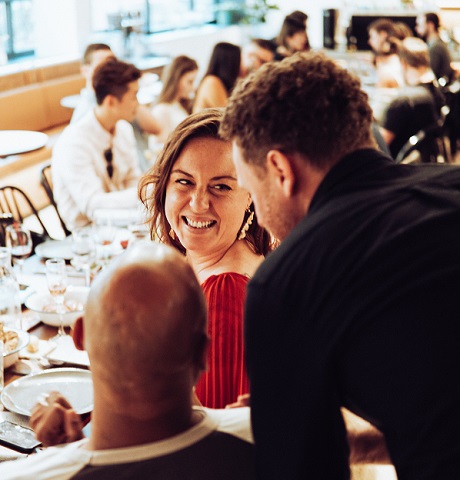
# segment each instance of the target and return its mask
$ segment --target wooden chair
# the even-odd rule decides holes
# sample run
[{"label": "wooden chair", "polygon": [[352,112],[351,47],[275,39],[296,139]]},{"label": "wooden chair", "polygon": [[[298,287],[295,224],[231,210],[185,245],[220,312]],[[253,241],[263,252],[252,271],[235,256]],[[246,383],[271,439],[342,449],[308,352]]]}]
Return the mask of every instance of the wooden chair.
[{"label": "wooden chair", "polygon": [[42,168],[40,178],[40,182],[46,193],[49,199],[50,203],[56,211],[56,214],[59,219],[62,228],[66,236],[70,235],[71,232],[68,230],[63,220],[60,215],[58,210],[57,205],[54,199],[52,178],[51,173],[51,164],[47,164]]},{"label": "wooden chair", "polygon": [[[51,238],[48,231],[41,218],[37,210],[27,195],[20,188],[13,186],[2,186],[0,189],[0,213],[4,214],[11,213],[15,221],[22,223],[27,219],[34,247],[40,243]],[[0,239],[3,246],[4,244],[4,233],[3,228],[0,234]]]}]

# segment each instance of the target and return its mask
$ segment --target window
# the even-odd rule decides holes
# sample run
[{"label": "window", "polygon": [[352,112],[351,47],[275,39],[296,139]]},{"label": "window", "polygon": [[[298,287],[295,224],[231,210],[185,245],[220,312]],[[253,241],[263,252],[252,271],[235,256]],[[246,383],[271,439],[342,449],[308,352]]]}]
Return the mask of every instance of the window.
[{"label": "window", "polygon": [[124,0],[99,0],[92,5],[93,26],[94,30],[103,30],[118,29],[124,24],[139,24],[138,28],[147,33],[154,33],[210,23],[215,21],[215,10],[216,0],[131,0],[129,4]]},{"label": "window", "polygon": [[6,55],[7,59],[11,59],[26,55],[30,55],[34,53],[33,42],[32,0],[0,0],[0,55]]}]

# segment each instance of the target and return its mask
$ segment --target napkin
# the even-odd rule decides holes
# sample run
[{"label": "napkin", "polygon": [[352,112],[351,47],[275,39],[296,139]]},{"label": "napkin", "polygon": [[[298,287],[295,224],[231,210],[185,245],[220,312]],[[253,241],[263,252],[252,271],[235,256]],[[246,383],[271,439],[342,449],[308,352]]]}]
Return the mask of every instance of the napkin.
[{"label": "napkin", "polygon": [[47,359],[51,362],[62,362],[66,364],[76,365],[86,367],[90,366],[88,355],[86,351],[77,350],[70,335],[59,340],[57,346],[53,349],[46,355]]}]

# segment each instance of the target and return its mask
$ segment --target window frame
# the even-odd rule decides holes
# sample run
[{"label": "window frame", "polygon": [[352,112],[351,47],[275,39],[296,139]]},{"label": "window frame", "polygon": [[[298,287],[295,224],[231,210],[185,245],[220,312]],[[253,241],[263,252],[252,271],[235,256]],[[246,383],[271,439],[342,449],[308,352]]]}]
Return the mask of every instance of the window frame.
[{"label": "window frame", "polygon": [[8,37],[5,43],[6,45],[6,51],[5,51],[8,60],[11,60],[26,56],[30,56],[35,54],[35,49],[25,50],[19,51],[15,49],[15,41],[16,35],[13,26],[13,4],[21,2],[29,2],[32,6],[32,0],[0,0],[0,6],[4,5],[5,10],[6,24],[6,34]]}]

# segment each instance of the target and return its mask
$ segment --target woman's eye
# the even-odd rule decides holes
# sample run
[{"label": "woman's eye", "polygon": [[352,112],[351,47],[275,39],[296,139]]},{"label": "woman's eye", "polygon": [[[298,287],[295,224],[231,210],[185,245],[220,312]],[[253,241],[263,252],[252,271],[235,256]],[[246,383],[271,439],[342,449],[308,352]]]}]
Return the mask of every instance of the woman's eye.
[{"label": "woman's eye", "polygon": [[177,179],[176,182],[177,183],[181,185],[189,185],[191,184],[190,180],[184,179]]},{"label": "woman's eye", "polygon": [[217,184],[219,185],[215,185],[213,188],[220,191],[230,191],[231,189],[231,187],[227,185],[223,184]]}]

